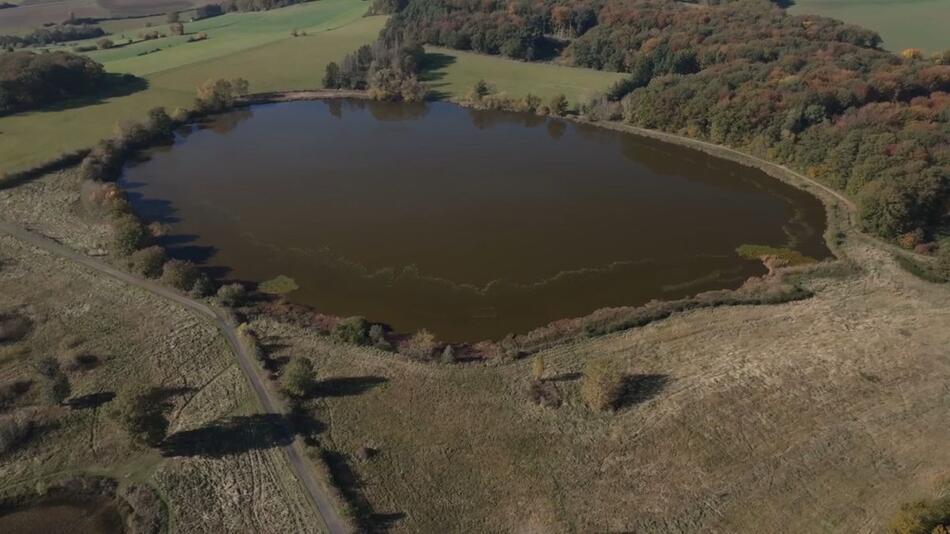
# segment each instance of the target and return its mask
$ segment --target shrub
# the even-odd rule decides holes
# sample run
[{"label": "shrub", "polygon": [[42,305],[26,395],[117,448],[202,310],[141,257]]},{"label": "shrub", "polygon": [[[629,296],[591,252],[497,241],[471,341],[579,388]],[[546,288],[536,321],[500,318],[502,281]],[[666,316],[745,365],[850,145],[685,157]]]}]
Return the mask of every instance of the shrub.
[{"label": "shrub", "polygon": [[626,377],[616,366],[605,360],[588,363],[585,370],[580,393],[584,401],[593,411],[608,411],[616,408],[624,392]]},{"label": "shrub", "polygon": [[889,532],[893,534],[926,534],[947,533],[950,526],[950,496],[931,500],[923,500],[902,505],[899,511],[890,523]]},{"label": "shrub", "polygon": [[29,438],[34,426],[34,422],[30,417],[19,414],[0,417],[0,454],[4,454],[11,451],[23,443]]},{"label": "shrub", "polygon": [[98,48],[103,50],[112,48],[114,46],[114,42],[110,39],[107,38],[103,38],[96,41]]},{"label": "shrub", "polygon": [[200,272],[197,267],[191,261],[173,259],[167,261],[163,266],[161,278],[161,282],[169,286],[182,291],[190,291],[199,277]]},{"label": "shrub", "polygon": [[138,219],[131,215],[124,215],[114,219],[113,223],[114,233],[113,248],[115,253],[120,256],[128,256],[137,250],[147,245],[148,241],[150,237],[147,229]]},{"label": "shrub", "polygon": [[128,389],[122,392],[116,397],[111,413],[116,422],[127,432],[133,443],[146,446],[155,447],[163,440],[167,433],[169,423],[165,415],[166,405],[161,399],[161,392],[155,388],[150,388],[145,390],[138,390]]},{"label": "shrub", "polygon": [[179,35],[179,36],[184,34],[184,26],[181,22],[177,22],[169,25],[169,32],[173,35]]},{"label": "shrub", "polygon": [[386,336],[386,330],[384,326],[379,324],[373,324],[368,331],[369,342],[378,349],[388,351],[392,350],[392,346]]},{"label": "shrub", "polygon": [[369,333],[371,325],[364,317],[351,317],[342,320],[335,326],[332,332],[331,337],[336,340],[342,342],[360,345],[368,345],[370,340]]},{"label": "shrub", "polygon": [[233,307],[237,307],[241,306],[246,302],[247,296],[247,292],[244,286],[239,283],[232,283],[220,287],[217,292],[217,298],[222,305]]},{"label": "shrub", "polygon": [[531,367],[532,377],[534,380],[539,382],[543,381],[545,370],[545,364],[542,356],[535,356],[532,362]]},{"label": "shrub", "polygon": [[479,79],[474,85],[472,90],[466,98],[471,101],[480,101],[493,92],[493,88],[483,79]]},{"label": "shrub", "polygon": [[441,357],[441,362],[445,364],[452,364],[456,362],[456,357],[454,349],[452,345],[446,345],[442,352]]},{"label": "shrub", "polygon": [[431,358],[437,346],[436,338],[432,333],[425,329],[421,329],[412,336],[403,346],[401,352],[409,357],[421,360],[426,360]]},{"label": "shrub", "polygon": [[551,99],[549,106],[550,114],[558,116],[563,116],[567,114],[568,108],[568,102],[566,98],[563,94],[558,94]]},{"label": "shrub", "polygon": [[528,396],[530,401],[543,407],[558,407],[562,402],[560,394],[556,386],[551,383],[547,383],[537,380],[532,380],[529,385],[528,390]]},{"label": "shrub", "polygon": [[127,264],[130,271],[138,275],[148,278],[157,278],[162,275],[164,265],[166,261],[166,255],[164,249],[159,246],[151,246],[136,251],[131,254],[128,259]]},{"label": "shrub", "polygon": [[29,333],[32,328],[32,322],[25,316],[18,314],[0,314],[0,344],[5,343],[11,343],[16,342],[24,338]]},{"label": "shrub", "polygon": [[215,286],[213,281],[204,273],[199,271],[197,276],[191,287],[188,291],[190,296],[194,298],[202,298],[207,297],[215,293]]},{"label": "shrub", "polygon": [[62,405],[71,394],[71,385],[66,375],[59,371],[56,375],[48,379],[44,384],[43,390],[44,396],[49,403],[53,405]]},{"label": "shrub", "polygon": [[300,398],[307,396],[312,392],[315,386],[314,370],[312,362],[308,358],[298,357],[292,359],[284,368],[280,376],[280,384],[284,391],[290,396]]}]

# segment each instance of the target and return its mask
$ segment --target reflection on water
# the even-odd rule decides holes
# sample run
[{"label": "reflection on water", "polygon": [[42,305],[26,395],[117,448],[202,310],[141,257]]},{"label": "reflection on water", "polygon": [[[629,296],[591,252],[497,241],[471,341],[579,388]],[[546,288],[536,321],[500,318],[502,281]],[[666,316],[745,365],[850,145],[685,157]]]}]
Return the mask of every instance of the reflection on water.
[{"label": "reflection on water", "polygon": [[735,287],[748,277],[765,271],[759,264],[739,259],[733,250],[742,243],[793,246],[814,258],[828,255],[821,238],[825,216],[819,201],[758,171],[679,147],[589,126],[517,113],[473,111],[446,104],[402,104],[340,100],[266,105],[222,116],[177,139],[172,150],[155,149],[150,160],[129,168],[122,182],[137,210],[146,217],[171,223],[175,231],[167,243],[175,254],[201,261],[221,277],[263,282],[281,274],[294,278],[300,287],[290,298],[329,314],[365,316],[408,332],[425,326],[451,342],[500,337],[510,332],[521,332],[559,318],[582,315],[604,306],[635,305],[656,298],[675,298],[713,288]]},{"label": "reflection on water", "polygon": [[108,499],[96,499],[88,500],[65,497],[44,499],[44,501],[25,507],[4,511],[0,517],[0,532],[7,534],[26,534],[30,533],[59,534],[85,533],[92,534],[118,534],[124,531],[122,519],[114,502]]}]

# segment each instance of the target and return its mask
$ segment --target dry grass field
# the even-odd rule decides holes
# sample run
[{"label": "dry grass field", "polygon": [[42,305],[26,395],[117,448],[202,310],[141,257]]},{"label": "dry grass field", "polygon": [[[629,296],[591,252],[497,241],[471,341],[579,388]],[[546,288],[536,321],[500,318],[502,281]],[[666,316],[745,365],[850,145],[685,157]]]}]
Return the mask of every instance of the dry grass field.
[{"label": "dry grass field", "polygon": [[[169,507],[173,532],[305,532],[317,530],[317,519],[278,448],[248,433],[230,432],[226,423],[237,420],[254,430],[256,405],[230,350],[213,325],[163,300],[49,255],[7,237],[0,237],[0,313],[14,313],[28,317],[33,325],[28,335],[18,342],[0,345],[0,383],[33,382],[22,396],[4,405],[4,415],[29,414],[38,422],[29,441],[4,454],[0,463],[0,491],[28,492],[41,487],[47,481],[78,472],[109,475],[124,483],[146,483],[154,487]],[[155,451],[132,446],[127,437],[109,415],[111,395],[124,388],[158,386],[169,403],[170,434],[203,431],[221,449],[218,454],[162,456]],[[41,357],[53,356],[60,362],[72,386],[69,406],[52,406],[42,399],[34,366]],[[74,228],[79,234],[85,226],[80,221]]]},{"label": "dry grass field", "polygon": [[[950,476],[950,428],[945,424],[950,413],[950,288],[919,281],[895,266],[888,255],[853,238],[842,249],[864,268],[855,275],[812,278],[806,285],[816,293],[812,299],[780,305],[730,307],[690,312],[628,332],[569,343],[543,353],[546,377],[564,401],[559,408],[542,408],[527,399],[532,362],[457,365],[421,364],[373,350],[341,346],[305,330],[263,319],[254,325],[278,355],[311,357],[324,386],[309,407],[329,426],[323,437],[331,448],[344,452],[355,481],[350,491],[362,496],[370,520],[403,532],[880,532],[902,502],[932,495]],[[616,414],[592,414],[579,399],[580,374],[592,360],[612,360],[632,376],[633,388]],[[366,446],[377,452],[367,460],[358,460],[356,452]]]}]

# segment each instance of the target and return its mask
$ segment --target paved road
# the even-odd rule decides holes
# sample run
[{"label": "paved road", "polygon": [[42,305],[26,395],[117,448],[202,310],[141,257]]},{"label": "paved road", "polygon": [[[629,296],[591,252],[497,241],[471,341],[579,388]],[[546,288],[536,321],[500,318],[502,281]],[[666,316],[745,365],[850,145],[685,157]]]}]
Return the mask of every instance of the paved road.
[{"label": "paved road", "polygon": [[[274,401],[261,376],[243,344],[239,341],[235,327],[221,311],[155,282],[144,279],[118,269],[104,262],[75,251],[48,238],[7,222],[0,221],[0,231],[45,251],[89,268],[177,303],[214,323],[227,340],[265,413],[283,415],[279,403]],[[328,532],[332,534],[346,534],[349,530],[338,514],[324,488],[316,479],[310,466],[296,441],[281,447],[291,467],[309,495]]]}]

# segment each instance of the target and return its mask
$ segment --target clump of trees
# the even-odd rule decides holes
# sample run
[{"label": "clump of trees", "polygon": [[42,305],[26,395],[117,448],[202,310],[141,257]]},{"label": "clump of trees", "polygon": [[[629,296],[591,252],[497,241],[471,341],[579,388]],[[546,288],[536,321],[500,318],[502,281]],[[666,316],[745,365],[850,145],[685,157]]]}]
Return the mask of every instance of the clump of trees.
[{"label": "clump of trees", "polygon": [[374,99],[412,102],[424,100],[427,95],[427,89],[417,78],[424,53],[422,46],[414,41],[402,42],[391,42],[382,37],[372,45],[365,45],[344,57],[341,64],[331,63],[327,65],[323,81],[324,87],[338,89],[368,89]]},{"label": "clump of trees", "polygon": [[926,499],[902,505],[899,511],[891,521],[888,531],[892,534],[950,534],[950,495],[934,499]]},{"label": "clump of trees", "polygon": [[210,113],[222,111],[233,106],[237,99],[249,94],[249,82],[242,78],[230,79],[209,79],[198,86],[195,107],[197,111],[204,113]]},{"label": "clump of trees", "polygon": [[233,12],[240,12],[263,11],[284,7],[309,1],[311,0],[228,0],[221,5],[228,11]]},{"label": "clump of trees", "polygon": [[27,51],[19,51],[11,53],[0,54],[0,116],[10,113],[32,109],[59,101],[93,94],[101,90],[107,84],[107,78],[102,65],[84,56],[66,52],[55,52],[39,54]]},{"label": "clump of trees", "polygon": [[378,10],[396,10],[381,34],[387,42],[416,41],[530,60],[536,58],[552,35],[571,39],[561,53],[561,60],[574,65],[628,73],[627,78],[611,87],[605,98],[589,103],[583,111],[597,120],[621,119],[636,126],[667,131],[732,147],[789,166],[857,199],[861,224],[866,231],[893,240],[918,229],[927,241],[935,238],[950,219],[950,153],[945,148],[950,106],[950,51],[927,58],[914,49],[898,55],[880,49],[880,37],[872,31],[820,16],[791,16],[773,2],[758,0],[704,2],[702,9],[667,0],[584,0],[566,5],[558,0],[523,3],[434,0],[379,0]]}]

